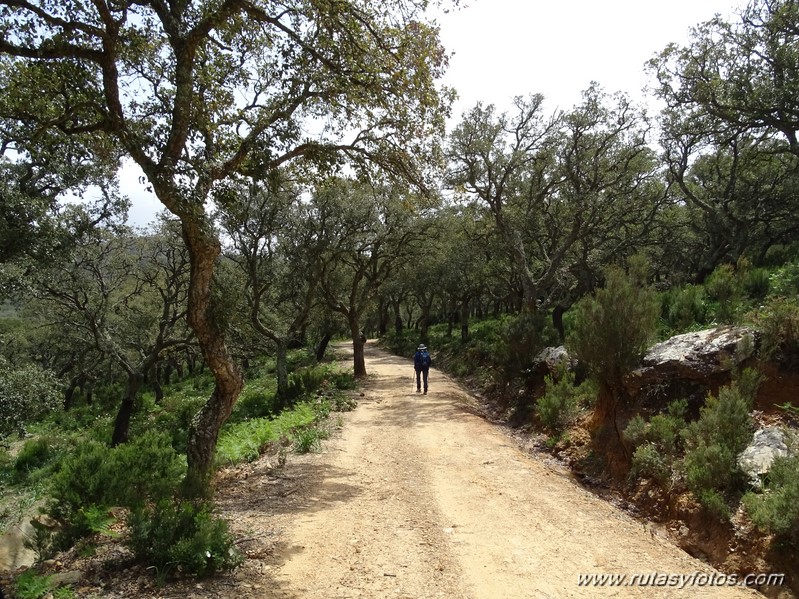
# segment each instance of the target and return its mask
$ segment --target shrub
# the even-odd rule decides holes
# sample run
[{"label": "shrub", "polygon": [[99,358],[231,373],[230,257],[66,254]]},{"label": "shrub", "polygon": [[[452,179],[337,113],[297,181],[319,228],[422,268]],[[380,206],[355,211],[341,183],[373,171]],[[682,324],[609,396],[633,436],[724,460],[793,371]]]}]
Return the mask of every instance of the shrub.
[{"label": "shrub", "polygon": [[664,487],[669,480],[672,472],[671,463],[659,450],[654,444],[647,442],[637,447],[633,454],[631,462],[630,478],[636,478],[641,477],[653,479]]},{"label": "shrub", "polygon": [[799,545],[799,457],[794,456],[787,458],[776,458],[769,473],[765,492],[761,494],[749,493],[744,497],[744,504],[752,520],[758,528],[766,532],[775,534],[780,540],[795,546]]},{"label": "shrub", "polygon": [[796,258],[799,251],[799,244],[794,243],[790,245],[783,245],[779,244],[770,246],[763,257],[762,264],[766,266],[780,266],[790,262]]},{"label": "shrub", "polygon": [[557,343],[557,335],[545,313],[539,311],[534,313],[524,312],[518,315],[507,318],[501,331],[501,337],[497,339],[496,349],[489,351],[499,362],[496,366],[501,370],[507,380],[513,379],[532,366],[533,359],[546,347]]},{"label": "shrub", "polygon": [[635,448],[631,463],[630,478],[641,477],[652,478],[663,486],[670,480],[674,463],[681,448],[681,434],[686,429],[685,415],[687,408],[687,400],[675,400],[669,404],[665,413],[653,416],[647,423],[639,414],[631,419],[624,431],[624,439]]},{"label": "shrub", "polygon": [[768,270],[763,268],[754,268],[746,271],[742,277],[742,287],[747,296],[753,299],[761,299],[766,297],[770,290],[770,275]]},{"label": "shrub", "polygon": [[[164,431],[168,431],[171,437],[171,443],[177,453],[186,453],[188,433],[193,417],[207,401],[207,395],[190,392],[179,391],[167,395],[164,399],[161,411],[156,414],[153,429]],[[148,421],[147,426],[151,426]]]},{"label": "shrub", "polygon": [[319,451],[321,447],[320,432],[316,427],[311,426],[299,429],[294,432],[294,440],[293,447],[295,452],[301,454]]},{"label": "shrub", "polygon": [[707,279],[705,283],[705,290],[708,296],[716,302],[715,316],[717,321],[721,323],[729,323],[733,322],[741,291],[740,284],[731,265],[723,264],[716,268]]},{"label": "shrub", "polygon": [[140,560],[156,568],[161,578],[166,578],[172,571],[200,577],[235,568],[244,560],[235,549],[234,539],[230,532],[226,521],[213,515],[211,503],[205,502],[196,502],[161,500],[153,507],[139,507],[133,511],[129,520],[130,532],[128,543],[135,556]]},{"label": "shrub", "polygon": [[569,340],[569,345],[578,359],[586,363],[600,381],[615,384],[628,372],[637,365],[644,354],[655,328],[658,312],[656,297],[652,290],[629,278],[619,268],[611,268],[606,273],[605,287],[596,291],[594,295],[583,299],[576,306],[574,327]]},{"label": "shrub", "polygon": [[17,474],[26,474],[34,470],[41,468],[54,458],[57,452],[51,439],[47,437],[40,437],[26,441],[16,458],[14,464],[14,469]]},{"label": "shrub", "polygon": [[623,433],[624,440],[635,448],[646,442],[646,436],[648,429],[648,425],[645,419],[640,415],[635,415],[629,422]]},{"label": "shrub", "polygon": [[233,411],[229,420],[233,422],[246,420],[252,418],[259,418],[268,416],[275,412],[276,405],[274,388],[268,389],[260,385],[249,384],[242,393],[236,403]]},{"label": "shrub", "polygon": [[166,433],[152,431],[118,447],[110,448],[100,443],[91,441],[78,446],[73,454],[64,460],[60,471],[53,477],[51,493],[52,501],[49,510],[51,515],[65,523],[62,544],[93,532],[91,522],[87,517],[90,509],[117,506],[134,508],[148,501],[157,501],[171,495],[177,487],[185,468],[182,460],[173,449]]},{"label": "shrub", "polygon": [[20,599],[39,599],[49,593],[52,588],[51,577],[39,575],[35,570],[29,569],[18,576],[14,583],[15,591],[15,596]]},{"label": "shrub", "polygon": [[696,324],[703,324],[707,323],[708,307],[705,300],[705,294],[702,287],[689,285],[678,289],[674,290],[664,296],[664,316],[668,326],[672,329],[680,331],[688,329]]},{"label": "shrub", "polygon": [[661,451],[670,455],[677,454],[681,431],[686,427],[685,416],[687,409],[687,400],[682,399],[671,402],[667,407],[665,413],[654,415],[648,423],[639,414],[632,418],[624,432],[625,439],[634,446],[647,442],[653,443]]},{"label": "shrub", "polygon": [[790,297],[794,297],[799,291],[799,261],[794,261],[783,266],[772,272],[769,278],[770,291],[773,296]]},{"label": "shrub", "polygon": [[554,378],[550,376],[545,377],[545,384],[546,388],[543,396],[536,401],[536,412],[541,422],[546,428],[555,433],[561,433],[574,421],[581,409],[590,404],[595,395],[595,390],[590,382],[586,381],[575,387],[575,374],[567,369],[563,364],[559,369],[559,375]]},{"label": "shrub", "polygon": [[750,415],[757,376],[751,371],[744,371],[736,382],[719,390],[718,397],[709,396],[706,404],[701,410],[699,419],[689,425],[685,432],[684,437],[687,449],[682,463],[688,487],[702,504],[712,512],[722,516],[718,500],[726,494],[739,490],[743,485],[745,478],[737,463],[737,457],[750,442],[753,429],[753,423]]},{"label": "shrub", "polygon": [[648,424],[647,439],[656,445],[660,451],[669,456],[674,456],[679,452],[682,432],[687,426],[685,418],[687,410],[687,400],[682,399],[671,402],[668,406],[666,413],[653,416]]},{"label": "shrub", "polygon": [[290,434],[292,430],[311,424],[316,417],[313,407],[307,403],[297,404],[293,409],[284,411],[274,419],[262,418],[249,420],[237,423],[228,423],[221,429],[215,460],[217,464],[228,464],[254,460],[259,457],[263,449],[273,442]]},{"label": "shrub", "polygon": [[717,491],[712,489],[703,489],[698,492],[697,497],[701,505],[712,515],[716,517],[721,521],[727,521],[730,517],[730,510],[723,495]]},{"label": "shrub", "polygon": [[357,388],[357,382],[351,369],[347,371],[337,371],[332,373],[329,378],[333,387],[339,390],[353,390]]},{"label": "shrub", "polygon": [[0,439],[15,432],[23,433],[25,424],[59,408],[61,404],[60,385],[53,374],[34,365],[14,367],[8,363],[6,359],[0,356]]},{"label": "shrub", "polygon": [[771,356],[781,352],[793,355],[799,354],[799,305],[782,297],[769,298],[765,306],[750,315],[751,319],[762,335],[761,350],[765,356]]}]

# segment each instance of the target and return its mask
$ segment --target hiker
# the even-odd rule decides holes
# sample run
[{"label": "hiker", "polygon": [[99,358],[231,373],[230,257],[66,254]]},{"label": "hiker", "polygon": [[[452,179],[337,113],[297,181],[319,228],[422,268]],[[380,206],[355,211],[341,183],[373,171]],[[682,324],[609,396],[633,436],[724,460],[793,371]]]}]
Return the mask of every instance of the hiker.
[{"label": "hiker", "polygon": [[418,347],[414,356],[414,366],[416,377],[416,392],[418,393],[422,391],[422,380],[423,382],[424,394],[427,394],[428,388],[428,375],[431,364],[431,358],[429,353],[424,344],[420,344]]}]

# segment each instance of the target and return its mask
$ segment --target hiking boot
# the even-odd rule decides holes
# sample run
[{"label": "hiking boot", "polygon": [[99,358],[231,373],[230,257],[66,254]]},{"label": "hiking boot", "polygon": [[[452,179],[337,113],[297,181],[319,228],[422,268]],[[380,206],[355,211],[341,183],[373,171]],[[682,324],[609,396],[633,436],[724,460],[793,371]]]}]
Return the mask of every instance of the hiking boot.
[{"label": "hiking boot", "polygon": [[425,396],[426,395],[428,391],[427,390],[426,388],[424,391]]}]

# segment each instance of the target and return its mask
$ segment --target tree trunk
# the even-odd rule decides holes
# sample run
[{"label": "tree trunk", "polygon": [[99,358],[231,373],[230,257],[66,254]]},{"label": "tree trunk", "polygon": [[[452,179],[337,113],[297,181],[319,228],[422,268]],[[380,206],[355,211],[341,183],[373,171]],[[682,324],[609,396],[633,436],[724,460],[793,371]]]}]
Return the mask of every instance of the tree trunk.
[{"label": "tree trunk", "polygon": [[392,303],[394,311],[394,324],[395,332],[399,335],[401,334],[404,328],[404,324],[402,319],[400,303],[399,301],[393,301]]},{"label": "tree trunk", "polygon": [[378,328],[378,337],[384,337],[388,329],[389,324],[389,313],[388,306],[384,300],[381,300],[378,310],[379,317]]},{"label": "tree trunk", "polygon": [[321,362],[324,358],[327,346],[332,338],[332,333],[328,333],[326,332],[318,344],[316,348],[316,361]]},{"label": "tree trunk", "polygon": [[164,396],[163,389],[161,385],[159,372],[160,368],[154,365],[151,369],[150,373],[151,377],[151,382],[153,389],[155,397],[155,402],[158,406],[162,403]]},{"label": "tree trunk", "polygon": [[190,280],[188,302],[187,321],[195,334],[203,357],[215,379],[215,388],[209,399],[194,417],[190,426],[187,447],[187,473],[183,488],[183,495],[190,497],[204,496],[209,492],[216,447],[220,428],[228,418],[244,385],[243,374],[234,361],[227,347],[225,330],[217,317],[218,306],[213,294],[213,279],[215,262],[221,250],[220,243],[207,223],[192,222],[182,218],[184,236],[190,257]]},{"label": "tree trunk", "polygon": [[460,325],[461,323],[461,339],[464,343],[468,342],[469,338],[469,304],[468,300],[464,300],[461,306]]},{"label": "tree trunk", "polygon": [[630,466],[630,452],[624,440],[618,417],[619,404],[624,402],[625,393],[621,384],[611,385],[601,381],[593,415],[589,426],[591,430],[594,444],[598,453],[606,458],[606,468],[609,474],[615,478],[620,478],[626,475]]},{"label": "tree trunk", "polygon": [[133,373],[129,373],[125,393],[116,417],[110,446],[115,447],[128,441],[130,420],[134,410],[136,398],[139,390],[144,380],[144,376],[140,373],[137,372]]},{"label": "tree trunk", "polygon": [[275,342],[277,346],[276,355],[276,368],[278,409],[281,409],[287,405],[288,395],[287,349],[287,343],[285,338],[281,338]]},{"label": "tree trunk", "polygon": [[65,391],[64,398],[64,410],[67,411],[73,407],[74,403],[74,395],[77,388],[81,387],[82,390],[87,377],[82,373],[73,377],[70,382]]},{"label": "tree trunk", "polygon": [[173,361],[170,359],[166,364],[163,369],[162,374],[164,384],[171,384],[171,377],[173,369]]},{"label": "tree trunk", "polygon": [[353,345],[354,355],[353,361],[354,367],[354,378],[362,378],[366,376],[365,360],[364,353],[365,339],[362,337],[357,320],[351,318],[349,323]]}]

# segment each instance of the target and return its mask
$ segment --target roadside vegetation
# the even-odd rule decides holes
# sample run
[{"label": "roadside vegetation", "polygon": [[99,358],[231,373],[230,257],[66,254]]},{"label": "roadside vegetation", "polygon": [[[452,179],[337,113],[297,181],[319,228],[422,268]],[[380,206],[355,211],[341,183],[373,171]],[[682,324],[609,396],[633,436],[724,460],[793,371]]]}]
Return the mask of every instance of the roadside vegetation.
[{"label": "roadside vegetation", "polygon": [[[793,453],[797,451],[797,404],[761,404],[761,412],[753,413],[757,391],[769,372],[794,372],[799,356],[799,281],[795,254],[789,252],[786,263],[754,266],[744,259],[733,268],[723,264],[701,284],[684,284],[659,292],[639,276],[644,266],[637,258],[625,271],[609,270],[603,288],[579,301],[565,320],[565,346],[561,360],[546,364],[544,348],[560,341],[545,317],[503,316],[470,322],[466,340],[452,325],[438,324],[429,327],[426,342],[433,351],[434,365],[480,391],[486,400],[485,408],[541,439],[541,447],[565,457],[577,472],[614,486],[634,500],[639,492],[663,498],[655,507],[642,505],[656,519],[681,496],[689,495],[705,512],[705,522],[730,522],[741,509],[752,526],[780,547],[786,564],[798,550],[799,517],[789,502],[795,501],[799,478],[795,457],[778,458],[772,471],[755,488],[740,467],[737,458],[749,444],[766,408],[767,423],[781,422]],[[654,411],[636,412],[621,384],[627,372],[636,367],[648,346],[678,334],[726,325],[743,326],[753,331],[736,353],[748,359],[746,368],[732,363],[732,379],[714,393],[708,392],[700,407],[689,410],[687,396],[660,396]],[[413,327],[387,333],[382,342],[393,352],[409,356],[420,339],[420,329]]]},{"label": "roadside vegetation", "polygon": [[[211,383],[207,374],[197,373],[163,388],[163,399],[157,404],[151,391],[142,394],[141,404],[131,424],[131,441],[109,449],[107,442],[112,425],[113,388],[98,390],[92,406],[78,405],[68,412],[57,412],[28,424],[23,438],[7,437],[9,444],[0,454],[0,523],[4,529],[24,518],[33,518],[34,531],[25,542],[40,563],[53,557],[57,552],[77,545],[84,554],[104,539],[122,537],[135,560],[152,567],[161,582],[175,575],[207,576],[236,567],[242,561],[225,521],[217,515],[212,498],[184,499],[179,491],[186,465],[184,453],[193,411],[202,404]],[[354,376],[331,362],[318,363],[305,351],[294,351],[289,354],[291,398],[278,401],[273,361],[267,361],[255,368],[236,409],[221,431],[216,456],[217,468],[254,460],[266,452],[276,455],[281,466],[287,452],[303,453],[319,449],[335,424],[329,414],[353,409]],[[18,597],[39,597],[50,591],[48,576],[29,571],[16,581]],[[69,588],[63,588],[55,596],[69,597]]]}]

